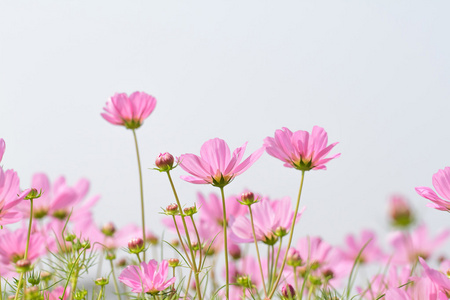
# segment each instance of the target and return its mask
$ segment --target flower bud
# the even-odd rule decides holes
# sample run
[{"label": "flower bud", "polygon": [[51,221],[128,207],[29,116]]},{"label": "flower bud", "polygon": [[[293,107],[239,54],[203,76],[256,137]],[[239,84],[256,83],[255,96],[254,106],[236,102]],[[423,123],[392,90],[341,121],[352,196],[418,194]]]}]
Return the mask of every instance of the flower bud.
[{"label": "flower bud", "polygon": [[76,235],[74,234],[69,234],[65,236],[65,241],[70,242],[74,241],[76,239]]},{"label": "flower bud", "polygon": [[31,270],[31,261],[27,259],[21,259],[16,262],[16,271],[19,273],[24,273]]},{"label": "flower bud", "polygon": [[47,282],[47,281],[51,279],[52,275],[51,273],[46,271],[42,271],[41,273],[40,271],[40,277],[42,280]]},{"label": "flower bud", "polygon": [[101,231],[104,235],[109,236],[113,236],[116,230],[116,229],[113,223],[111,222],[107,222],[101,229]]},{"label": "flower bud", "polygon": [[109,283],[109,279],[108,278],[100,277],[101,278],[97,278],[95,281],[95,285],[103,286],[108,284]]},{"label": "flower bud", "polygon": [[233,259],[237,260],[237,259],[241,258],[241,250],[239,246],[233,243],[228,245],[228,251],[230,255],[231,255]]},{"label": "flower bud", "polygon": [[173,239],[170,243],[173,247],[177,248],[179,245],[179,240],[177,239]]},{"label": "flower bud", "polygon": [[282,288],[281,291],[282,295],[288,299],[293,299],[295,296],[296,295],[295,290],[290,284],[286,283]]},{"label": "flower bud", "polygon": [[166,215],[170,215],[175,216],[173,215],[178,215],[179,213],[178,205],[176,204],[171,204],[167,206],[164,212],[165,212]]},{"label": "flower bud", "polygon": [[287,231],[286,228],[285,228],[281,226],[280,226],[278,227],[277,227],[275,231],[275,235],[279,237],[283,237],[287,235]]},{"label": "flower bud", "polygon": [[241,286],[247,288],[252,288],[252,283],[250,277],[247,275],[241,275],[236,278],[236,283]]},{"label": "flower bud", "polygon": [[287,265],[295,267],[300,266],[302,262],[301,258],[297,250],[293,248],[290,248],[288,252],[287,259]]},{"label": "flower bud", "polygon": [[262,239],[263,243],[264,243],[268,245],[273,245],[278,241],[278,237],[272,232],[267,232],[269,233],[265,234],[263,241]]},{"label": "flower bud", "polygon": [[391,220],[392,225],[396,227],[405,228],[412,224],[414,221],[414,216],[412,212],[409,204],[404,197],[400,196],[394,196],[390,199],[389,206],[389,213]]},{"label": "flower bud", "polygon": [[81,300],[85,299],[88,293],[87,290],[83,289],[84,290],[77,290],[74,294],[74,299],[77,300]]},{"label": "flower bud", "polygon": [[240,201],[238,200],[241,204],[250,206],[251,205],[258,202],[258,199],[255,199],[254,194],[251,192],[246,192],[241,194],[241,199]]},{"label": "flower bud", "polygon": [[190,216],[191,216],[197,213],[198,211],[197,207],[194,205],[195,206],[185,208],[183,211],[184,211],[185,215]]},{"label": "flower bud", "polygon": [[158,237],[152,233],[151,232],[147,232],[146,239],[147,242],[151,245],[157,245],[158,243]]},{"label": "flower bud", "polygon": [[29,281],[27,282],[34,286],[39,284],[41,279],[39,275],[34,273],[34,271],[29,277],[27,281]]},{"label": "flower bud", "polygon": [[114,260],[116,257],[115,253],[110,251],[109,250],[106,254],[105,259],[108,260]]},{"label": "flower bud", "polygon": [[42,194],[42,189],[39,193],[37,190],[38,189],[32,188],[28,194],[24,199],[27,200],[35,199],[40,197]]},{"label": "flower bud", "polygon": [[142,238],[132,238],[128,243],[128,248],[131,253],[136,254],[142,252],[144,248],[144,240],[143,242]]},{"label": "flower bud", "polygon": [[116,266],[121,267],[125,267],[127,264],[127,260],[124,258],[121,259],[120,258],[116,264]]},{"label": "flower bud", "polygon": [[175,258],[172,258],[168,260],[168,263],[169,267],[175,268],[176,267],[180,265],[180,263],[179,259]]},{"label": "flower bud", "polygon": [[155,164],[157,167],[161,172],[165,172],[169,171],[173,169],[174,159],[174,158],[170,153],[166,152],[164,153],[160,153],[155,162]]}]

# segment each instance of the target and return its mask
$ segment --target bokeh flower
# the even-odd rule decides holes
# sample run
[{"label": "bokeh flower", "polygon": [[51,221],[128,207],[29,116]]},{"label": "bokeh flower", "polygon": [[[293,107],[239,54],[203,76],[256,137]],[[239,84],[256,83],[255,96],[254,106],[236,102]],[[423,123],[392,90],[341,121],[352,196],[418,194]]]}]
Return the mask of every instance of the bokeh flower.
[{"label": "bokeh flower", "polygon": [[427,187],[416,187],[415,189],[418,194],[423,197],[432,201],[434,203],[430,203],[426,206],[432,207],[439,210],[446,211],[450,211],[450,166],[440,170],[433,175],[432,182],[435,189],[442,198],[439,197],[431,188]]},{"label": "bokeh flower", "polygon": [[199,156],[192,154],[183,154],[180,158],[180,166],[187,172],[194,176],[181,176],[181,178],[189,182],[197,184],[211,184],[218,187],[223,187],[232,181],[235,177],[248,169],[263,153],[264,147],[257,150],[241,163],[246,147],[247,143],[235,150],[231,156],[229,147],[223,139],[216,138],[207,141],[202,145]]},{"label": "bokeh flower", "polygon": [[304,171],[308,171],[312,169],[326,169],[325,164],[329,161],[340,156],[340,153],[327,158],[328,154],[337,143],[334,143],[327,146],[328,140],[327,134],[323,128],[316,126],[314,126],[311,133],[304,131],[296,131],[294,133],[285,127],[275,132],[274,138],[268,136],[264,141],[264,145],[268,154],[285,162],[284,166]]},{"label": "bokeh flower", "polygon": [[152,113],[156,105],[156,100],[154,97],[143,92],[134,92],[129,96],[125,93],[116,93],[106,104],[104,108],[105,112],[101,114],[103,118],[112,124],[125,126],[128,129],[136,129],[140,127],[145,119]]},{"label": "bokeh flower", "polygon": [[164,290],[176,281],[175,277],[168,280],[166,280],[168,273],[168,262],[165,260],[162,261],[158,269],[158,264],[156,260],[151,260],[148,264],[143,262],[138,266],[132,265],[127,267],[123,270],[118,278],[121,282],[128,286],[132,289],[132,292],[139,293],[145,292],[153,295],[159,292]]}]

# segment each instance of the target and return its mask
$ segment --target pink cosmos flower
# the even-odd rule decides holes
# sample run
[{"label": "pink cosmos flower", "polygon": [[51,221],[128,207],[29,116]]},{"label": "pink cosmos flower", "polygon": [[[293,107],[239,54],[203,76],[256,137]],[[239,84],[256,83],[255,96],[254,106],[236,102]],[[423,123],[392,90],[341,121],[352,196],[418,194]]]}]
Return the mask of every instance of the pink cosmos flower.
[{"label": "pink cosmos flower", "polygon": [[158,293],[159,291],[163,291],[175,282],[175,277],[168,280],[166,280],[168,273],[168,262],[165,260],[162,261],[158,269],[158,264],[156,260],[151,260],[148,264],[143,262],[138,266],[132,265],[127,267],[123,270],[118,278],[121,282],[128,286],[132,289],[132,292],[139,293],[145,292],[153,295]]},{"label": "pink cosmos flower", "polygon": [[199,156],[192,154],[184,154],[180,156],[180,166],[187,172],[194,176],[181,176],[181,178],[189,182],[197,184],[211,184],[218,187],[223,187],[232,181],[235,177],[248,169],[263,153],[264,147],[257,150],[241,163],[246,147],[247,143],[235,150],[231,156],[230,150],[226,142],[218,138],[207,141],[202,145]]},{"label": "pink cosmos flower", "polygon": [[285,162],[284,166],[304,171],[323,169],[326,169],[325,164],[329,161],[340,156],[340,153],[328,158],[325,157],[337,143],[332,144],[327,146],[328,139],[327,134],[323,128],[316,126],[314,126],[311,133],[304,131],[291,132],[288,128],[283,127],[283,129],[275,131],[275,138],[268,137],[263,141],[268,154]]},{"label": "pink cosmos flower", "polygon": [[[440,272],[436,270],[430,268],[425,261],[425,260],[419,257],[419,261],[423,268],[424,268],[426,276],[434,283],[441,293],[445,295],[449,293],[450,291],[450,280],[447,276]],[[446,299],[448,298],[443,298]]]},{"label": "pink cosmos flower", "polygon": [[[25,251],[28,231],[26,228],[21,228],[12,232],[7,229],[3,229],[0,233],[0,262],[5,265],[7,269],[13,272],[9,273],[13,275],[15,274],[14,266],[12,264],[23,258],[24,258]],[[28,254],[28,258],[30,261],[34,261],[46,253],[45,244],[44,238],[40,235],[42,234],[36,232],[31,234],[29,244]],[[3,272],[1,276],[5,276]],[[2,272],[7,270],[3,270],[2,266]]]},{"label": "pink cosmos flower", "polygon": [[[252,211],[254,223],[256,239],[269,244],[278,240],[278,236],[287,234],[292,224],[294,213],[291,207],[291,202],[289,197],[286,197],[280,200],[275,200],[271,201],[265,197],[255,204],[252,205]],[[246,243],[254,241],[251,222],[249,218],[244,216],[240,216],[231,222],[231,239],[238,243]],[[297,215],[296,222],[298,222],[305,208]]]},{"label": "pink cosmos flower", "polygon": [[359,240],[353,235],[348,235],[345,240],[346,244],[346,247],[340,248],[337,249],[337,255],[339,256],[339,260],[345,261],[352,265],[360,254],[359,261],[361,263],[368,263],[381,260],[380,259],[384,256],[376,240],[376,236],[374,232],[369,230],[364,230],[361,232],[361,236]]},{"label": "pink cosmos flower", "polygon": [[427,206],[440,210],[445,211],[450,211],[450,167],[445,167],[442,171],[442,169],[433,175],[432,182],[435,189],[439,194],[442,198],[439,197],[431,188],[427,187],[416,187],[415,189],[418,194],[423,197],[432,201],[434,203],[429,203]]},{"label": "pink cosmos flower", "polygon": [[427,259],[447,240],[450,234],[450,230],[444,230],[436,238],[431,238],[424,223],[415,229],[410,235],[402,232],[396,232],[390,236],[390,242],[395,250],[391,261],[395,264],[402,264],[415,263],[418,257],[421,257]]},{"label": "pink cosmos flower", "polygon": [[103,118],[112,124],[125,126],[128,129],[136,129],[140,127],[145,119],[152,113],[156,105],[156,100],[154,97],[143,92],[134,92],[129,96],[125,93],[116,93],[110,100],[103,109],[105,112],[101,114]]},{"label": "pink cosmos flower", "polygon": [[4,171],[0,166],[0,226],[17,222],[22,219],[22,215],[16,208],[30,191],[30,188],[20,193],[19,183],[19,179],[15,171],[11,170]]}]

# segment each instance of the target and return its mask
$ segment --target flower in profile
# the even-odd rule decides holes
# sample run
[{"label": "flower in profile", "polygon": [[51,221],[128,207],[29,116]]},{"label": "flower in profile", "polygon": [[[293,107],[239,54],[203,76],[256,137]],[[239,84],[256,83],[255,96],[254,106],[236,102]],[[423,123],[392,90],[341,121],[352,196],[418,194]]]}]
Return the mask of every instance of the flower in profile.
[{"label": "flower in profile", "polygon": [[450,167],[445,167],[442,171],[442,169],[433,175],[432,182],[435,189],[442,198],[439,197],[431,188],[427,187],[416,187],[415,189],[418,194],[423,197],[432,201],[434,203],[429,203],[427,206],[440,210],[445,211],[450,211]]},{"label": "flower in profile", "polygon": [[116,93],[106,104],[104,108],[105,112],[101,114],[103,118],[112,124],[125,126],[128,129],[136,129],[140,127],[145,119],[152,113],[156,105],[156,100],[154,97],[143,92],[134,92],[129,96],[125,93]]},{"label": "flower in profile", "polygon": [[297,169],[303,171],[326,169],[325,164],[329,161],[340,156],[340,153],[327,158],[326,156],[337,143],[334,143],[327,146],[328,140],[327,134],[323,128],[316,126],[314,126],[311,133],[304,131],[291,132],[288,128],[284,128],[275,132],[275,138],[267,137],[264,141],[264,145],[268,154],[285,162],[284,166]]},{"label": "flower in profile", "polygon": [[19,183],[19,179],[16,172],[12,170],[7,170],[5,173],[0,166],[0,226],[17,222],[22,219],[22,214],[17,209],[17,205],[21,203],[21,202],[30,191],[30,188],[20,193]]},{"label": "flower in profile", "polygon": [[235,177],[248,169],[263,153],[264,147],[257,150],[242,162],[241,161],[244,155],[247,143],[237,149],[231,154],[228,146],[224,140],[217,138],[206,141],[202,146],[199,156],[192,154],[183,154],[180,158],[180,166],[187,172],[194,176],[181,176],[181,178],[189,182],[197,184],[211,184],[218,187],[223,187],[232,181]]},{"label": "flower in profile", "polygon": [[132,292],[139,293],[145,292],[153,295],[158,293],[159,291],[163,291],[175,282],[175,277],[168,280],[166,280],[168,273],[168,262],[165,260],[162,261],[158,269],[158,264],[156,260],[151,260],[148,264],[143,262],[138,266],[132,265],[127,267],[123,270],[118,278],[121,282],[128,286],[132,289]]}]

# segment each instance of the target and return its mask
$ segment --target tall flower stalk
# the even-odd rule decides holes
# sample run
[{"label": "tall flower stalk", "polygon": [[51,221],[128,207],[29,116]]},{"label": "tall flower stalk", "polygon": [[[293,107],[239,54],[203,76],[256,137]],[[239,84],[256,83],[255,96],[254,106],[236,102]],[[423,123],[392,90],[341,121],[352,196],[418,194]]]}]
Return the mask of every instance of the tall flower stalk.
[{"label": "tall flower stalk", "polygon": [[276,279],[272,289],[269,294],[268,298],[271,298],[275,292],[281,278],[286,262],[288,254],[289,249],[291,245],[294,229],[296,222],[295,223],[296,220],[300,204],[300,199],[301,197],[304,180],[305,171],[303,170],[302,172],[300,184],[295,211],[292,223],[290,230],[290,233],[287,246],[281,266],[279,270],[279,274]]},{"label": "tall flower stalk", "polygon": [[[145,227],[145,223],[144,200],[141,165],[136,134],[135,130],[141,126],[143,122],[153,111],[156,105],[156,100],[154,97],[143,92],[134,92],[129,96],[125,93],[116,93],[104,107],[105,112],[101,114],[103,118],[112,124],[122,126],[133,131],[137,157],[139,173],[140,192],[142,232],[144,242],[146,240]],[[145,262],[145,250],[143,256]]]},{"label": "tall flower stalk", "polygon": [[223,229],[226,273],[226,299],[229,299],[229,280],[227,230],[227,217],[225,205],[225,198],[223,188],[233,180],[236,176],[241,174],[249,168],[263,153],[264,146],[257,150],[242,162],[243,157],[247,143],[233,151],[232,155],[228,146],[225,141],[217,138],[206,141],[202,146],[200,152],[200,157],[193,154],[185,154],[180,156],[180,167],[193,176],[181,176],[181,178],[191,183],[198,184],[210,184],[221,189],[222,202],[223,208]]},{"label": "tall flower stalk", "polygon": [[[141,165],[139,151],[136,133],[134,128],[132,130],[134,138],[136,151],[138,167],[139,175],[140,195],[141,209],[141,213],[142,233],[142,238],[144,242],[146,241],[145,224],[145,219],[144,198],[143,187],[142,174]],[[145,250],[143,253],[143,258],[145,262]]]}]

